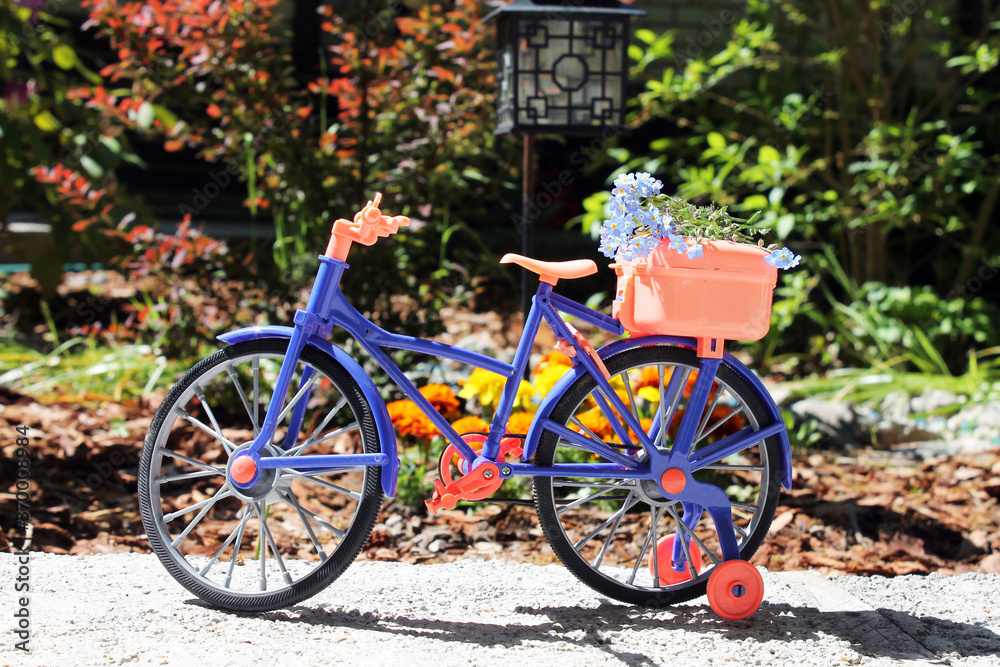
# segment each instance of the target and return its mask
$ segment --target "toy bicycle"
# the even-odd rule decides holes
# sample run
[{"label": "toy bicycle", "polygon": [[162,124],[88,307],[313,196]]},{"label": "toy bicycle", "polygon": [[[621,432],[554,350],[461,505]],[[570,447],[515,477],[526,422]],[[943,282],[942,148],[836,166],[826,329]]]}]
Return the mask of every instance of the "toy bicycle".
[{"label": "toy bicycle", "polygon": [[[408,217],[382,215],[379,194],[351,220],[337,220],[305,309],[296,311],[293,326],[256,326],[218,336],[227,346],[198,363],[174,386],[156,413],[144,443],[139,470],[139,506],[149,543],[171,575],[192,593],[217,608],[258,612],[295,604],[330,585],[358,555],[373,530],[384,496],[394,497],[399,463],[394,428],[379,390],[356,359],[327,340],[334,326],[342,327],[435,425],[449,445],[428,508],[435,513],[464,501],[488,499],[510,477],[531,476],[538,519],[556,555],[580,580],[603,594],[631,605],[664,606],[706,595],[714,611],[728,619],[746,618],[760,606],[764,590],[760,573],[747,562],[764,540],[775,512],[780,488],[791,485],[789,442],[778,409],[759,379],[715,340],[667,334],[625,337],[596,350],[563,316],[620,336],[626,331],[621,322],[555,293],[556,283],[596,273],[594,261],[546,262],[512,254],[501,259],[538,274],[540,280],[513,360],[509,363],[457,347],[385,331],[353,308],[339,287],[352,243],[369,245],[409,224]],[[491,371],[507,379],[488,433],[458,434],[385,352],[394,348],[428,354]],[[573,364],[542,401],[526,433],[507,433],[506,428],[541,322],[549,326]]]}]

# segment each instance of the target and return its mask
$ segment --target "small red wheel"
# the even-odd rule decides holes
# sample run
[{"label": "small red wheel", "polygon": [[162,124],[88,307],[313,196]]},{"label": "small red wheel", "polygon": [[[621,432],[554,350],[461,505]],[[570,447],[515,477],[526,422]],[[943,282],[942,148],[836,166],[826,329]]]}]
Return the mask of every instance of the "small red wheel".
[{"label": "small red wheel", "polygon": [[[685,562],[684,570],[679,571],[675,570],[672,563],[675,534],[661,537],[657,542],[657,552],[655,560],[659,570],[659,582],[661,586],[669,586],[691,580],[690,569]],[[696,572],[700,572],[702,564],[702,555],[698,545],[691,541],[688,549],[692,564]],[[654,560],[651,554],[649,561],[650,575],[655,577]]]},{"label": "small red wheel", "polygon": [[753,565],[743,560],[730,560],[718,565],[710,576],[707,587],[707,596],[712,609],[719,616],[728,620],[739,620],[749,617],[758,609],[762,601],[764,588],[762,576]]}]

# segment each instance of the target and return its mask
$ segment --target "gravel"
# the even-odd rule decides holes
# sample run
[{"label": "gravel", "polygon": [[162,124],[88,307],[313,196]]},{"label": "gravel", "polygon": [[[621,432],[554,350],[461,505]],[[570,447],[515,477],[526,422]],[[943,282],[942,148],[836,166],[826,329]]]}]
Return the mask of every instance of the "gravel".
[{"label": "gravel", "polygon": [[[946,664],[996,665],[1000,647],[1000,576],[986,575],[825,578],[815,572],[763,573],[766,589],[763,606],[750,620],[730,622],[715,617],[705,599],[655,612],[617,604],[594,594],[559,565],[541,566],[500,561],[466,560],[448,564],[422,565],[364,561],[353,564],[337,583],[296,607],[262,614],[225,613],[203,606],[169,576],[152,554],[113,554],[82,557],[33,553],[30,560],[31,654],[14,649],[12,610],[17,608],[12,585],[4,584],[2,665],[209,665],[286,664],[431,665],[529,665],[571,662],[575,665],[845,665]],[[16,578],[15,556],[3,553],[0,562],[8,583]]]}]

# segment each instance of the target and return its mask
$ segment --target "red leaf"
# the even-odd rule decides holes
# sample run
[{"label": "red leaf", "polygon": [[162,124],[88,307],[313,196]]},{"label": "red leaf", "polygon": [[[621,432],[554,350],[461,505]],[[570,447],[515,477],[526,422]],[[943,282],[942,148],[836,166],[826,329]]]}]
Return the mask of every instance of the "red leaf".
[{"label": "red leaf", "polygon": [[206,111],[207,115],[213,118],[218,118],[221,114],[221,110],[219,106],[215,104],[213,104],[208,107]]}]

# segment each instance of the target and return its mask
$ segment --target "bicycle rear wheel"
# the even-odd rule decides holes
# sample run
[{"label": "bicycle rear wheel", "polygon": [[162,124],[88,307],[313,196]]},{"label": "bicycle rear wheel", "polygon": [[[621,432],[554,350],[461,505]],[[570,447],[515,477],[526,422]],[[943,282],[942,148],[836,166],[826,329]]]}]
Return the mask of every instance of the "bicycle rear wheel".
[{"label": "bicycle rear wheel", "polygon": [[[557,557],[582,581],[601,593],[632,605],[661,606],[687,601],[705,593],[708,577],[723,557],[714,523],[702,507],[663,498],[654,480],[604,480],[558,477],[534,477],[534,497],[541,526]],[[670,451],[701,362],[691,349],[666,346],[650,346],[627,350],[603,360],[612,376],[612,385],[648,433],[661,403],[667,429],[652,435],[660,451]],[[692,474],[696,480],[722,487],[731,499],[737,541],[744,561],[756,552],[766,535],[777,507],[781,473],[778,438],[770,437]],[[758,429],[771,424],[763,399],[724,362],[720,366],[695,439],[694,452],[748,425]],[[594,398],[598,386],[590,375],[583,375],[568,387],[552,409],[551,420],[612,446],[641,463],[646,456],[637,442],[621,443],[608,421],[619,417],[603,414]],[[534,464],[545,467],[556,463],[611,462],[546,431],[539,442]],[[678,390],[670,396],[671,378],[676,379]]]},{"label": "bicycle rear wheel", "polygon": [[[351,564],[369,537],[381,506],[381,467],[375,466],[310,471],[287,468],[264,472],[252,489],[239,490],[229,482],[224,471],[234,452],[249,446],[259,431],[288,342],[278,338],[249,341],[227,347],[198,363],[177,383],[157,411],[144,443],[139,470],[139,506],[146,534],[155,553],[173,577],[194,594],[214,606],[235,611],[262,611],[287,606],[309,597],[331,583]],[[373,414],[358,384],[334,358],[308,346],[301,354],[286,403],[287,411],[265,453],[288,457],[290,466],[298,456],[380,452]],[[292,401],[306,403],[300,429],[290,433]]]}]

